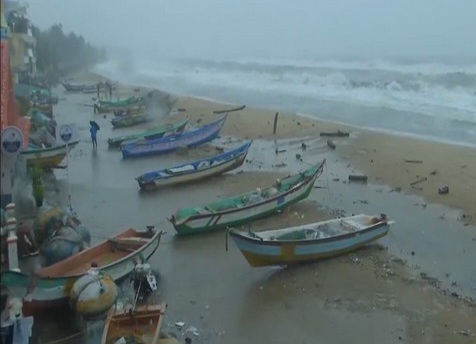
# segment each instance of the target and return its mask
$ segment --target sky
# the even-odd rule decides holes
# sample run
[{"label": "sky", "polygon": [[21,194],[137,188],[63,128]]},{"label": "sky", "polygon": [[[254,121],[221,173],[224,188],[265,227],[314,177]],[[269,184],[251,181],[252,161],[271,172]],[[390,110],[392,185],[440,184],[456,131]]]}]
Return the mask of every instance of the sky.
[{"label": "sky", "polygon": [[34,24],[43,29],[60,22],[64,29],[81,34],[89,41],[99,45],[143,50],[147,49],[160,53],[188,57],[224,56],[233,57],[277,56],[288,57],[338,57],[383,58],[391,56],[408,57],[476,57],[476,0],[151,0],[28,0],[30,17]]}]

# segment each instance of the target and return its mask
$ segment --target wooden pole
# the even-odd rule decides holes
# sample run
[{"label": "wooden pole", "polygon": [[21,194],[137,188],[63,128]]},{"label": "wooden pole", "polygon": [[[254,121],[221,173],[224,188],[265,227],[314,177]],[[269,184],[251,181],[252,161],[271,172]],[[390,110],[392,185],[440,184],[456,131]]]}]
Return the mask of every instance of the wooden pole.
[{"label": "wooden pole", "polygon": [[276,134],[277,124],[278,120],[279,112],[276,112],[274,119],[273,132],[273,134]]}]

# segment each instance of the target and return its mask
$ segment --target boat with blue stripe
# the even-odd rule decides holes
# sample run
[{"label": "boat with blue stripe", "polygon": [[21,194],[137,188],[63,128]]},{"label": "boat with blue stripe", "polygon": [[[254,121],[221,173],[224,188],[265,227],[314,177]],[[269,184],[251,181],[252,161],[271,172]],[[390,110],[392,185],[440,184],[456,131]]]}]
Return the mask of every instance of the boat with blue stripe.
[{"label": "boat with blue stripe", "polygon": [[219,120],[202,126],[194,130],[185,132],[156,139],[136,141],[132,143],[122,144],[121,149],[123,158],[147,156],[169,153],[174,151],[179,148],[188,148],[195,147],[213,140],[218,137],[218,135],[224,124],[227,116],[225,116]]},{"label": "boat with blue stripe", "polygon": [[236,148],[219,154],[203,158],[196,161],[165,169],[145,173],[136,178],[139,185],[142,190],[148,190],[155,189],[162,186],[172,185],[194,181],[218,175],[237,168],[242,165],[253,141],[249,141]]},{"label": "boat with blue stripe", "polygon": [[388,234],[389,226],[395,222],[388,220],[387,215],[374,216],[361,214],[353,216],[299,226],[258,232],[230,229],[229,234],[250,265],[254,267],[264,266],[289,265],[327,258],[350,252],[378,239]]}]

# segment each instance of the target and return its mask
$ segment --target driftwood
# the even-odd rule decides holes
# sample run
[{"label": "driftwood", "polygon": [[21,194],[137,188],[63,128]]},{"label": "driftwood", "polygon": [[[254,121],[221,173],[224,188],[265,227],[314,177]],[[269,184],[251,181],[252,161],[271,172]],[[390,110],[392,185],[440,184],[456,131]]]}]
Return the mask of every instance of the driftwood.
[{"label": "driftwood", "polygon": [[336,147],[335,143],[331,140],[327,140],[327,144],[331,149],[335,149]]},{"label": "driftwood", "polygon": [[273,130],[273,134],[276,134],[277,125],[278,121],[279,112],[276,112],[274,119]]},{"label": "driftwood", "polygon": [[408,159],[404,160],[405,162],[410,163],[423,163],[423,161],[421,160],[406,160]]},{"label": "driftwood", "polygon": [[246,106],[247,105],[243,105],[243,106],[236,108],[225,110],[218,110],[212,112],[215,114],[219,114],[231,112],[243,110]]},{"label": "driftwood", "polygon": [[425,177],[418,179],[418,180],[411,183],[409,184],[412,186],[413,186],[422,182],[427,181],[427,177]]},{"label": "driftwood", "polygon": [[349,181],[356,181],[365,182],[369,179],[368,178],[366,175],[349,175],[348,177]]},{"label": "driftwood", "polygon": [[348,132],[344,132],[339,130],[335,132],[322,132],[321,131],[320,136],[333,137],[349,137],[350,135],[350,133]]}]

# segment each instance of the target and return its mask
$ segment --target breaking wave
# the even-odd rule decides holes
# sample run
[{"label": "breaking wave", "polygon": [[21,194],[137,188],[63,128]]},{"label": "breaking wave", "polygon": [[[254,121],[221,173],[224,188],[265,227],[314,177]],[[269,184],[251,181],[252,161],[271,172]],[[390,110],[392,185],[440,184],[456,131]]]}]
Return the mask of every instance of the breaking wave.
[{"label": "breaking wave", "polygon": [[[217,98],[225,101],[280,108],[303,112],[327,119],[366,126],[373,120],[373,127],[400,131],[413,130],[414,124],[404,127],[407,119],[422,124],[420,130],[430,130],[424,134],[431,135],[432,124],[436,121],[440,131],[445,128],[446,121],[458,122],[468,126],[465,141],[476,142],[476,113],[476,64],[408,63],[394,63],[386,61],[345,61],[277,60],[273,61],[249,60],[222,61],[207,59],[150,60],[140,59],[134,61],[134,69],[128,64],[127,72],[121,73],[124,69],[124,62],[110,61],[98,67],[100,73],[129,82],[151,87],[158,87],[172,92],[197,96]],[[401,115],[401,120],[388,118]],[[380,119],[375,114],[376,110],[380,112]],[[323,112],[332,108],[333,113]],[[385,126],[381,127],[383,122],[390,122]],[[365,108],[371,115],[366,114]]]}]

